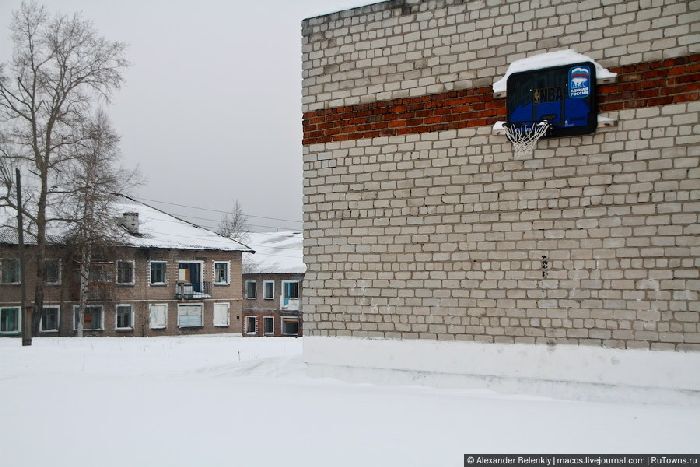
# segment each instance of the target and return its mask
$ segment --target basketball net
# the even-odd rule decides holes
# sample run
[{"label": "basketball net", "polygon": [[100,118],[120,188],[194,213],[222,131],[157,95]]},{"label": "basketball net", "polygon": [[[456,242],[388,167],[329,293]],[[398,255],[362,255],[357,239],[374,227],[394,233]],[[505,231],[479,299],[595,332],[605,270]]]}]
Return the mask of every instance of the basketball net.
[{"label": "basketball net", "polygon": [[540,138],[544,136],[551,125],[545,120],[542,121],[534,123],[530,126],[514,125],[504,125],[507,137],[512,144],[514,152],[516,157],[521,156],[532,155],[535,147]]}]

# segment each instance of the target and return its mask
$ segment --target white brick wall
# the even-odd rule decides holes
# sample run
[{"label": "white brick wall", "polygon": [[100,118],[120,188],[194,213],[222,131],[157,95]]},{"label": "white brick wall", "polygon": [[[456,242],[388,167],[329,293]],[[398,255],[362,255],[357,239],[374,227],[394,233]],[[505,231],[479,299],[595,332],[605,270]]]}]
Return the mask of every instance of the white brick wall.
[{"label": "white brick wall", "polygon": [[[594,135],[543,140],[532,158],[516,159],[505,137],[492,135],[488,127],[308,145],[304,147],[305,286],[305,334],[419,338],[506,343],[571,343],[633,348],[700,350],[700,128],[697,102],[621,111],[607,115],[620,121],[617,127],[598,129]],[[700,52],[700,1],[659,0],[511,1],[469,1],[387,2],[306,20],[303,24],[303,111],[488,85],[505,72],[508,63],[529,54],[570,47],[610,67]]]}]

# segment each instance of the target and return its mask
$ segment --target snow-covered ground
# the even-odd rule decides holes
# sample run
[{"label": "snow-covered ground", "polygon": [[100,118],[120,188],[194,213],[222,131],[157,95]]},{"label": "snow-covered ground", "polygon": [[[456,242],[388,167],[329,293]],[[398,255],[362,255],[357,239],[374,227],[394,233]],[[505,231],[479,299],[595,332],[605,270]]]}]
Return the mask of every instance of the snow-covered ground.
[{"label": "snow-covered ground", "polygon": [[301,358],[302,339],[221,337],[206,336],[175,338],[39,338],[31,348],[21,348],[17,339],[0,339],[0,464],[10,466],[268,466],[282,465],[305,466],[462,466],[464,453],[505,452],[696,452],[700,435],[700,407],[579,402],[513,395],[507,396],[483,390],[440,389],[422,386],[357,384],[308,376]]}]

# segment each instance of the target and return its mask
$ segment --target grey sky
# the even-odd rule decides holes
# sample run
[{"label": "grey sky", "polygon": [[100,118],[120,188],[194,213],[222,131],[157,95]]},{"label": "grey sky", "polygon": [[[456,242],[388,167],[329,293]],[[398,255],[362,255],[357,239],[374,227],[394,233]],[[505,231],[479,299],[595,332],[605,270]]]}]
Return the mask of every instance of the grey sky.
[{"label": "grey sky", "polygon": [[[148,183],[136,194],[146,200],[152,199],[219,210],[229,209],[234,199],[239,199],[246,212],[253,215],[301,220],[302,204],[301,112],[301,45],[300,23],[303,18],[363,4],[362,0],[237,1],[213,0],[185,1],[145,0],[46,0],[42,3],[50,10],[69,13],[81,11],[107,39],[124,41],[129,44],[127,55],[131,65],[125,74],[125,86],[116,93],[108,111],[122,137],[121,147],[125,166],[138,165]],[[21,0],[0,0],[0,59],[7,60],[11,47],[8,28],[12,11],[20,5]],[[198,217],[191,220],[215,228],[220,213],[180,208],[172,205],[152,203],[172,213]],[[302,224],[255,218],[250,220],[255,225],[300,229]]]}]

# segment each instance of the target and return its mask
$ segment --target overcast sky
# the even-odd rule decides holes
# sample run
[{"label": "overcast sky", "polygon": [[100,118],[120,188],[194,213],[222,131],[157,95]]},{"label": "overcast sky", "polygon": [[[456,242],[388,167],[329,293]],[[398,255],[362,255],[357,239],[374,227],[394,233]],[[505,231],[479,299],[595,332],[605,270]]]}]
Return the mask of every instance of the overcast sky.
[{"label": "overcast sky", "polygon": [[[50,11],[82,12],[106,38],[128,43],[127,57],[131,64],[125,74],[125,84],[116,94],[108,111],[122,138],[121,149],[125,166],[138,166],[148,182],[136,194],[144,200],[155,200],[226,211],[237,198],[250,215],[297,220],[291,223],[257,217],[251,219],[255,230],[274,230],[263,226],[300,229],[302,212],[301,99],[301,41],[300,22],[304,18],[364,4],[368,0],[277,0],[255,1],[205,0],[176,1],[166,0],[44,0],[44,4]],[[0,0],[0,59],[7,60],[11,47],[8,28],[12,11],[20,5],[21,0]],[[191,220],[209,227],[215,227],[220,217],[218,212],[189,209],[153,202],[157,206],[175,214],[194,216]]]}]

